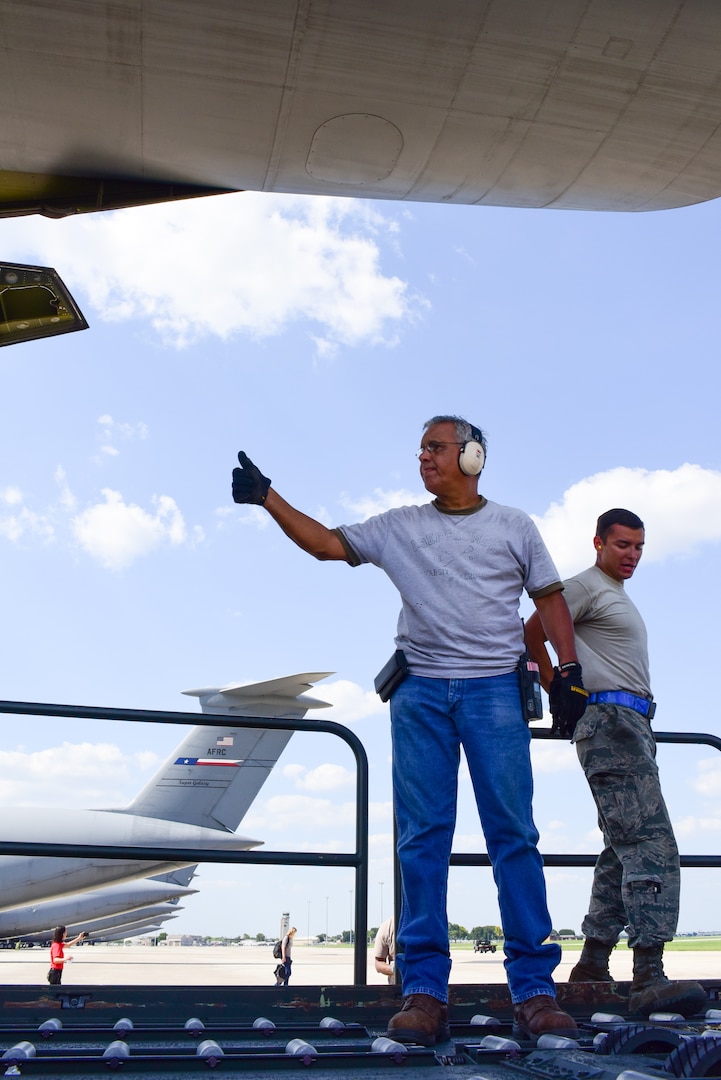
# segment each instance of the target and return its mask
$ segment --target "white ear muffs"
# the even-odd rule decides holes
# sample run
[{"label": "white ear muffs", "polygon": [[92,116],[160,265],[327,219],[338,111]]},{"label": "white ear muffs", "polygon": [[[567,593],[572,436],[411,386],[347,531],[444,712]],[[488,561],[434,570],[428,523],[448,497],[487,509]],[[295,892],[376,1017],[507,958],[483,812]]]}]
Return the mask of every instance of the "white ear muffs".
[{"label": "white ear muffs", "polygon": [[481,440],[482,436],[479,430],[472,427],[472,439],[463,444],[459,456],[459,466],[463,474],[470,476],[478,475],[482,470],[485,464],[485,454]]}]

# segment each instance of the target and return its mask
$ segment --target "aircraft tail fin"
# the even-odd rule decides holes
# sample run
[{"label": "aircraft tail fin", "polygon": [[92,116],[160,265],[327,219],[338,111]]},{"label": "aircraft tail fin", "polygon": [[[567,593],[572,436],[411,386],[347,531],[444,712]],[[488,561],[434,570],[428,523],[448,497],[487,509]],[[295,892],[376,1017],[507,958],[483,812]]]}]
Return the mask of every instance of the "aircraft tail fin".
[{"label": "aircraft tail fin", "polygon": [[202,711],[228,714],[228,725],[194,728],[128,807],[121,812],[171,820],[231,832],[235,831],[288,743],[293,732],[233,727],[232,716],[262,716],[284,718],[303,718],[308,709],[328,707],[330,703],[302,696],[314,683],[332,673],[306,673],[253,684],[234,684],[221,688],[205,688],[183,692],[200,698]]}]

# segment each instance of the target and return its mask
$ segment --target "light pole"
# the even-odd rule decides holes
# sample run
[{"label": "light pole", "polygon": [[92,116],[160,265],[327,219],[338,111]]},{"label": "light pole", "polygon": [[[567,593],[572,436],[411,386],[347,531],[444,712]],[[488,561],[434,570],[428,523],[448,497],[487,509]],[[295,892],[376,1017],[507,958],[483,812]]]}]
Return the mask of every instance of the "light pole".
[{"label": "light pole", "polygon": [[309,899],[307,902],[307,940],[308,946],[310,943],[310,908],[311,902]]},{"label": "light pole", "polygon": [[326,925],[325,944],[328,944],[329,927],[328,912],[328,908],[329,898],[330,897],[326,896]]},{"label": "light pole", "polygon": [[384,882],[380,880],[379,884],[380,888],[380,919],[381,925],[383,922],[383,890]]},{"label": "light pole", "polygon": [[353,923],[352,904],[353,892],[352,888],[349,892],[349,942],[352,946],[353,942]]}]

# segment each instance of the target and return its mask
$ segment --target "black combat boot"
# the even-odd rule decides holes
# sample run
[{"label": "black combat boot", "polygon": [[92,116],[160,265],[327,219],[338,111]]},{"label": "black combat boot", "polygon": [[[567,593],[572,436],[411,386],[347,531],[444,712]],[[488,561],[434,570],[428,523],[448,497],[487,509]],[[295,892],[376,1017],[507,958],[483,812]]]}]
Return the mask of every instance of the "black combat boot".
[{"label": "black combat boot", "polygon": [[613,982],[612,976],[609,971],[609,958],[615,946],[606,944],[591,938],[586,938],[579,960],[569,974],[568,982]]},{"label": "black combat boot", "polygon": [[670,980],[665,976],[662,959],[664,946],[663,943],[646,948],[634,947],[633,978],[629,993],[629,1011],[647,1016],[654,1011],[673,1010],[688,1018],[702,1009],[707,1005],[706,993],[698,982]]}]

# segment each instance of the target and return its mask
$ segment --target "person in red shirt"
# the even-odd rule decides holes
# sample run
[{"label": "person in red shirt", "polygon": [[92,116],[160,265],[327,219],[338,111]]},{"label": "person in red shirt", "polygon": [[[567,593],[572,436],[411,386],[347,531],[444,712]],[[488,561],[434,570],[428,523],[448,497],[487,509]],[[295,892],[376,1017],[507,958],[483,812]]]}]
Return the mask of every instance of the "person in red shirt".
[{"label": "person in red shirt", "polygon": [[66,942],[66,926],[60,926],[55,929],[50,950],[50,968],[48,974],[48,982],[52,985],[57,985],[61,983],[64,964],[72,960],[72,956],[64,953],[64,945],[73,946],[82,940],[87,935],[84,931],[79,933],[72,941]]}]

